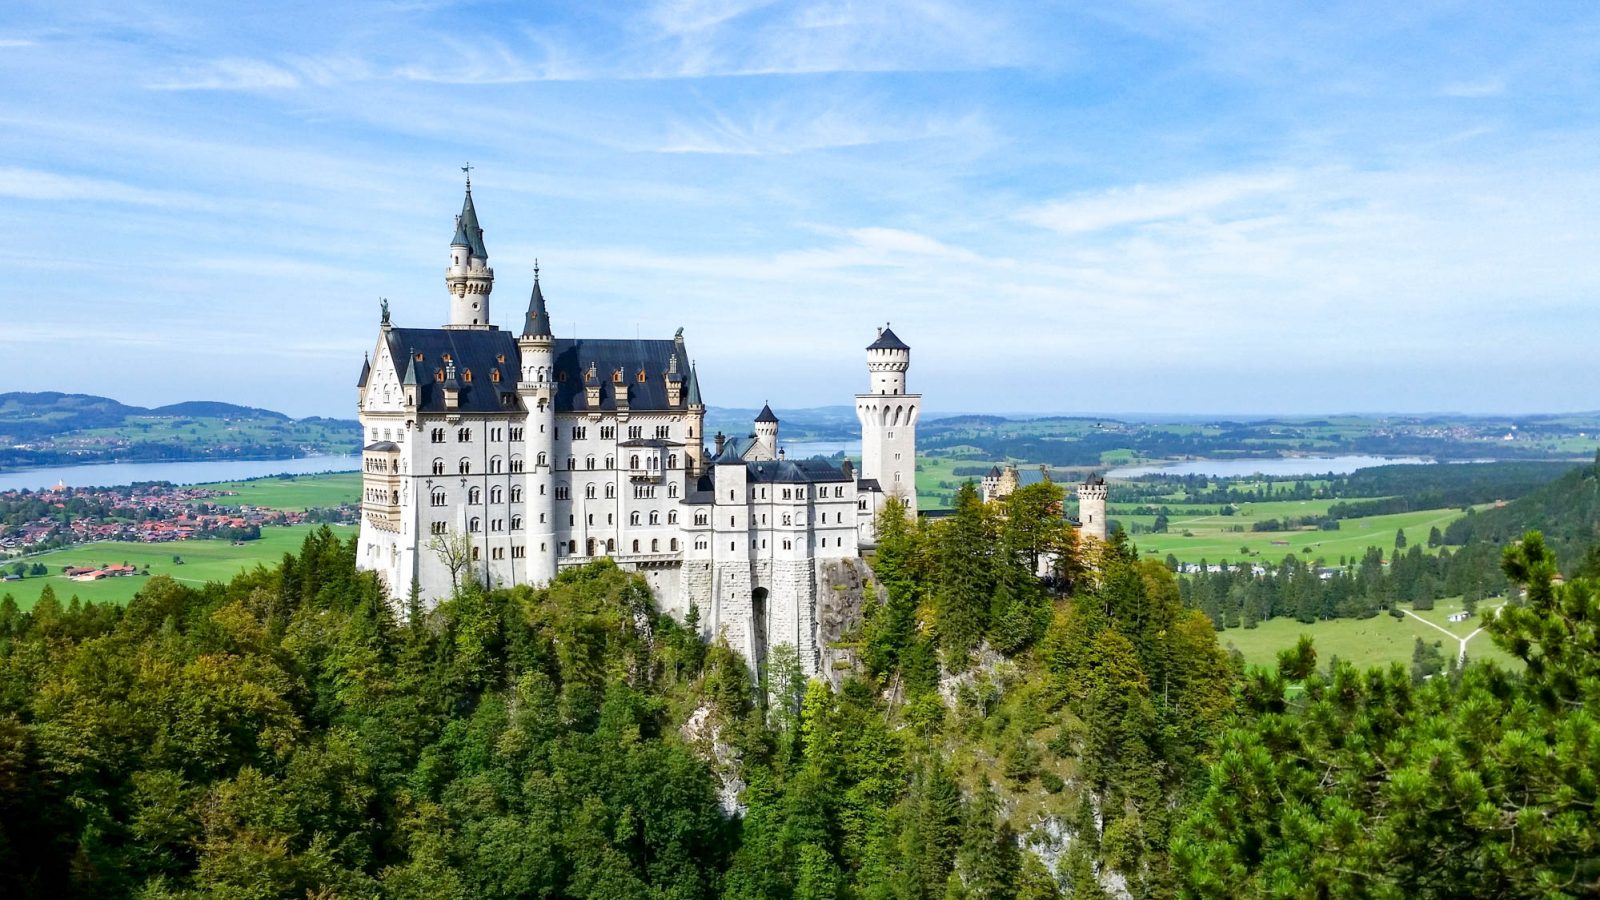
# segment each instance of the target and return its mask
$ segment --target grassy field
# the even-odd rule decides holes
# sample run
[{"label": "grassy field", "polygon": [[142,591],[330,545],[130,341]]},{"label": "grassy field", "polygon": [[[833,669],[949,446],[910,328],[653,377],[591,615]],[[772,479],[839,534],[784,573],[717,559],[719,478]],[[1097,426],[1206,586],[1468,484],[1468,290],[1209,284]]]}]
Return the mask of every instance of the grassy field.
[{"label": "grassy field", "polygon": [[[1463,514],[1459,509],[1439,509],[1342,520],[1338,531],[1249,532],[1251,522],[1280,517],[1286,513],[1242,516],[1185,516],[1176,513],[1170,517],[1168,533],[1133,535],[1141,554],[1163,559],[1169,553],[1186,562],[1253,559],[1274,562],[1293,552],[1309,560],[1320,558],[1333,565],[1342,557],[1360,557],[1368,546],[1377,546],[1391,554],[1397,530],[1404,530],[1408,545],[1426,546],[1431,528],[1443,529]],[[1125,526],[1133,522],[1153,525],[1154,517],[1116,516]],[[1326,501],[1306,501],[1307,508],[1326,507]],[[1256,506],[1270,508],[1282,507],[1293,503],[1252,504]],[[1235,532],[1227,529],[1241,525],[1246,530]]]},{"label": "grassy field", "polygon": [[[108,578],[92,582],[75,582],[59,574],[65,566],[97,566],[125,563],[149,569],[151,575],[166,574],[178,580],[198,584],[226,579],[259,563],[276,564],[285,552],[297,552],[308,531],[320,526],[302,525],[262,529],[261,539],[240,545],[218,540],[200,540],[154,544],[100,542],[78,545],[29,558],[29,563],[42,562],[51,570],[51,575],[0,584],[0,594],[10,593],[24,610],[31,607],[47,584],[64,604],[73,594],[87,602],[128,602],[149,578],[142,576]],[[329,526],[343,539],[355,532],[354,526]],[[172,561],[175,555],[185,561],[180,566]]]},{"label": "grassy field", "polygon": [[239,495],[198,502],[214,502],[224,505],[249,505],[289,511],[298,511],[314,507],[329,508],[346,502],[355,503],[360,499],[362,475],[358,472],[262,478],[245,481],[208,484],[199,486],[224,491],[235,492]]},{"label": "grassy field", "polygon": [[[1255,629],[1233,628],[1218,633],[1218,641],[1224,648],[1237,648],[1252,665],[1274,665],[1278,651],[1294,646],[1301,635],[1309,635],[1317,647],[1319,666],[1324,668],[1333,655],[1362,667],[1386,665],[1392,662],[1410,665],[1415,639],[1419,637],[1429,644],[1440,641],[1440,649],[1448,659],[1459,651],[1459,643],[1410,615],[1398,620],[1385,613],[1369,619],[1344,619],[1320,621],[1309,625],[1292,619],[1279,618],[1260,623]],[[1482,616],[1475,616],[1462,623],[1448,623],[1448,615],[1461,609],[1459,598],[1437,602],[1435,609],[1415,614],[1461,637],[1466,637],[1482,626]],[[1495,647],[1486,634],[1479,633],[1468,642],[1468,658],[1494,661],[1502,665],[1513,665],[1512,657]],[[1485,611],[1499,604],[1497,599],[1479,605]]]}]

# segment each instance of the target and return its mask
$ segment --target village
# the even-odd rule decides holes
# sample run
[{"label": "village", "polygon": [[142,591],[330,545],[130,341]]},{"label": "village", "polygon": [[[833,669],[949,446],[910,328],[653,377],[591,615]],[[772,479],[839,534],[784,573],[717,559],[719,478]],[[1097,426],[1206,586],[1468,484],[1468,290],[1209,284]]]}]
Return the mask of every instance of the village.
[{"label": "village", "polygon": [[225,499],[238,493],[204,486],[178,486],[162,482],[129,486],[81,488],[59,484],[43,491],[15,490],[0,492],[0,556],[14,557],[91,541],[116,541],[151,544],[200,539],[243,541],[259,538],[261,527],[323,522],[355,522],[356,508],[348,503],[330,509],[284,510],[248,504],[231,504]]}]

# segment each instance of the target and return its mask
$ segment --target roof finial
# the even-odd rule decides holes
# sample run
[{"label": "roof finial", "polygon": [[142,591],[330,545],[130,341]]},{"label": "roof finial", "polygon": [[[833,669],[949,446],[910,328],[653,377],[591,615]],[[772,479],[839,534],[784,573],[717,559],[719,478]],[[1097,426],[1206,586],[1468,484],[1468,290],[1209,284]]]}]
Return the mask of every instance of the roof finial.
[{"label": "roof finial", "polygon": [[471,186],[470,171],[475,167],[469,162],[460,168],[466,175],[466,190],[470,193]]},{"label": "roof finial", "polygon": [[540,273],[540,267],[537,257],[534,263],[533,269],[535,277],[535,283],[538,285]]}]

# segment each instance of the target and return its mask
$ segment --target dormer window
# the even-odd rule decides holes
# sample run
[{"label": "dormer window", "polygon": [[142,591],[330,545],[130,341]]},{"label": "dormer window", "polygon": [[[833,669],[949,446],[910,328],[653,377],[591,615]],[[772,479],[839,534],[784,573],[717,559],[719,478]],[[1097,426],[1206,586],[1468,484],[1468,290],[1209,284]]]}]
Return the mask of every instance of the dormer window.
[{"label": "dormer window", "polygon": [[472,379],[472,373],[470,369],[465,369],[463,372],[463,382],[467,383],[471,383]]},{"label": "dormer window", "polygon": [[417,352],[414,357],[415,361],[420,362],[424,361],[424,354],[420,352]]},{"label": "dormer window", "polygon": [[450,353],[444,353],[441,357],[443,361],[448,363],[452,361],[452,357]]},{"label": "dormer window", "polygon": [[444,372],[441,368],[435,371],[435,382],[444,382]]},{"label": "dormer window", "polygon": [[620,369],[613,371],[612,381],[619,384],[623,382],[623,378],[622,371]]},{"label": "dormer window", "polygon": [[496,359],[497,362],[502,364],[505,363],[505,356],[502,352],[502,354],[497,354]]},{"label": "dormer window", "polygon": [[557,380],[560,382],[565,382],[567,379],[567,373],[564,371],[559,371],[557,374]]},{"label": "dormer window", "polygon": [[636,376],[636,382],[643,383],[647,381],[647,377],[646,373],[644,369],[640,369]]},{"label": "dormer window", "polygon": [[497,369],[493,369],[490,376],[492,382],[498,383],[500,380],[500,371]]}]

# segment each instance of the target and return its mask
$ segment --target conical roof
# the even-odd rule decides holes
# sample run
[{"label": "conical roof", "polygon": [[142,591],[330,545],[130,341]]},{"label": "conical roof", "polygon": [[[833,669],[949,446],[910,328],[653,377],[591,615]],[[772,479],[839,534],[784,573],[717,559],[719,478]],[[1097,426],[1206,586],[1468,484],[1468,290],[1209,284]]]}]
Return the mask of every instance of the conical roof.
[{"label": "conical roof", "polygon": [[407,355],[407,361],[402,381],[402,385],[418,385],[419,381],[416,373],[415,360],[416,354],[414,350],[408,350]]},{"label": "conical roof", "polygon": [[371,368],[369,359],[365,355],[357,385],[359,387],[365,387],[369,379]]},{"label": "conical roof", "polygon": [[451,246],[465,246],[470,248],[471,257],[487,260],[488,256],[483,239],[483,229],[480,227],[474,204],[469,182],[467,187],[461,214],[458,216],[456,234]]},{"label": "conical roof", "polygon": [[910,350],[909,346],[896,336],[892,330],[887,326],[880,331],[876,340],[865,349],[870,350],[877,350],[881,349],[894,350]]},{"label": "conical roof", "polygon": [[778,423],[779,419],[771,410],[770,405],[764,404],[763,408],[754,420],[757,423]]},{"label": "conical roof", "polygon": [[697,366],[691,366],[687,398],[687,405],[692,406],[703,406],[703,403],[697,373]]},{"label": "conical roof", "polygon": [[536,264],[534,283],[531,294],[522,336],[527,337],[553,337],[549,315],[540,284],[539,271]]}]

